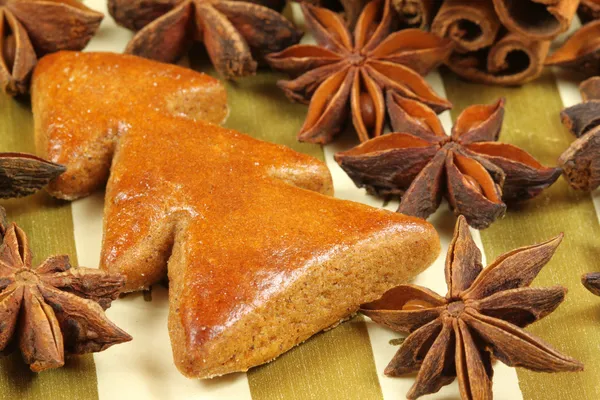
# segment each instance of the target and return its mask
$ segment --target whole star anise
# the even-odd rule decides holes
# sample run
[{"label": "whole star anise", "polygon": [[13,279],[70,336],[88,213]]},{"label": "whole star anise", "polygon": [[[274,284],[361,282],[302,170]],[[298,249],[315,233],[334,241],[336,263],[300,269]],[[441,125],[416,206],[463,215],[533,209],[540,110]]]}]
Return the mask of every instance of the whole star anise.
[{"label": "whole star anise", "polygon": [[[262,5],[260,1],[217,0],[109,0],[109,11],[120,25],[139,31],[129,43],[124,52],[164,62],[174,62],[182,56],[194,40],[202,40],[216,70],[227,79],[249,75],[255,73],[257,66],[256,58],[261,59],[268,53],[277,52],[298,42],[302,35],[294,26],[277,11]],[[275,0],[265,3],[275,5],[279,3]]]},{"label": "whole star anise", "polygon": [[49,258],[36,268],[32,268],[32,256],[25,233],[14,224],[7,225],[3,222],[0,227],[0,308],[2,319],[0,326],[0,350],[4,350],[10,343],[12,338],[17,343],[27,364],[35,372],[63,366],[65,352],[72,354],[79,354],[102,351],[113,345],[131,340],[130,336],[108,320],[103,312],[118,295],[124,284],[124,278],[120,275],[106,273],[100,270],[84,268],[71,268],[67,256],[55,256]]},{"label": "whole star anise", "polygon": [[32,155],[23,153],[0,153],[0,198],[13,198],[26,196],[34,193],[46,185],[53,179],[57,177],[66,170],[64,166],[50,162]]},{"label": "whole star anise", "polygon": [[566,292],[565,287],[533,288],[529,286],[545,264],[550,260],[562,239],[562,234],[544,243],[514,250],[499,257],[488,268],[482,269],[480,252],[472,239],[464,217],[459,218],[446,260],[445,273],[448,292],[445,297],[420,286],[402,285],[390,290],[379,300],[362,306],[361,311],[375,322],[400,333],[410,333],[384,371],[387,376],[397,376],[418,371],[415,382],[408,394],[407,399],[415,399],[426,394],[434,393],[457,378],[462,399],[492,399],[492,359],[495,358],[510,366],[521,367],[540,372],[581,371],[584,364],[555,350],[541,340],[521,329],[552,313],[564,299]]},{"label": "whole star anise", "polygon": [[578,30],[556,51],[547,58],[545,64],[552,66],[557,66],[578,71],[589,76],[600,75],[600,20],[598,20],[583,26]]},{"label": "whole star anise", "polygon": [[11,95],[22,94],[28,91],[29,78],[39,58],[46,54],[62,50],[80,50],[85,47],[98,28],[103,18],[103,14],[90,9],[78,1],[72,0],[0,0],[0,82],[3,91]]},{"label": "whole star anise", "polygon": [[471,226],[482,230],[505,213],[505,202],[514,202],[532,198],[554,182],[561,174],[561,169],[544,167],[528,153],[512,145],[496,142],[500,133],[504,114],[504,99],[492,105],[477,105],[469,107],[460,114],[450,136],[446,135],[437,116],[430,108],[417,101],[406,99],[390,91],[387,98],[392,126],[395,132],[368,141],[348,151],[336,154],[335,159],[358,186],[367,188],[370,193],[382,195],[401,195],[401,202],[398,211],[405,214],[426,218],[438,208],[442,197],[446,198],[457,215],[464,215]]},{"label": "whole star anise", "polygon": [[302,8],[307,25],[312,32],[318,45],[295,45],[279,53],[268,55],[267,60],[272,67],[298,78],[277,82],[290,99],[306,103],[310,101],[307,117],[298,135],[299,140],[316,143],[329,143],[342,128],[351,109],[353,126],[362,142],[382,134],[386,117],[384,91],[393,91],[427,104],[439,112],[450,108],[451,104],[437,95],[420,74],[425,74],[440,64],[451,51],[452,46],[450,41],[417,29],[409,29],[393,33],[393,11],[388,0],[374,0],[367,4],[357,22],[353,37],[339,16],[332,11],[303,3]]}]

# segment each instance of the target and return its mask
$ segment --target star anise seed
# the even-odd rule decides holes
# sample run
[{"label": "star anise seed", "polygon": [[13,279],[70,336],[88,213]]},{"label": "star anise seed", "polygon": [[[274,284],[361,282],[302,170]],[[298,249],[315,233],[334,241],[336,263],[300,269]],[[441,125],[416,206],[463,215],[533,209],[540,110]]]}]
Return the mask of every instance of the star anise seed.
[{"label": "star anise seed", "polygon": [[[318,45],[295,45],[279,53],[268,55],[267,60],[274,69],[286,72],[296,79],[277,82],[288,97],[295,101],[310,103],[306,119],[298,135],[300,141],[327,144],[342,128],[350,111],[353,124],[361,142],[382,134],[386,117],[384,91],[388,90],[425,103],[439,112],[452,107],[448,101],[438,96],[422,77],[442,62],[453,48],[450,41],[417,29],[408,29],[393,33],[394,13],[389,0],[374,0],[367,4],[359,18],[353,36],[338,15],[331,11],[303,3],[302,8],[308,28],[312,31]],[[362,112],[368,109],[369,118],[365,119]]]},{"label": "star anise seed", "polygon": [[117,274],[109,274],[97,269],[81,268],[71,268],[67,256],[54,256],[49,258],[36,268],[32,268],[32,257],[27,238],[24,232],[15,224],[7,225],[3,223],[0,227],[0,239],[3,239],[0,249],[0,313],[4,316],[0,328],[0,350],[4,350],[12,340],[17,341],[25,361],[35,373],[64,365],[65,352],[72,354],[79,354],[102,351],[113,345],[131,340],[130,336],[108,320],[103,312],[118,295],[124,284],[124,278]]},{"label": "star anise seed", "polygon": [[[216,70],[224,77],[228,79],[254,74],[257,67],[257,57],[260,62],[266,54],[279,51],[298,42],[303,34],[278,12],[261,4],[257,1],[205,0],[109,0],[109,10],[119,24],[130,29],[140,29],[127,46],[124,52],[164,62],[173,62],[181,58],[191,43],[197,40],[202,41]],[[269,3],[280,3],[276,0]]]},{"label": "star anise seed", "polygon": [[0,198],[13,198],[27,196],[36,192],[65,171],[65,167],[25,153],[0,153]]},{"label": "star anise seed", "polygon": [[552,313],[564,299],[566,292],[565,287],[534,288],[528,287],[543,267],[551,258],[562,239],[562,235],[543,243],[514,250],[501,256],[486,268],[482,268],[480,252],[472,238],[465,220],[461,215],[458,220],[446,260],[445,273],[448,292],[445,297],[420,286],[402,285],[390,290],[379,300],[362,306],[360,311],[377,323],[398,332],[410,333],[384,371],[387,376],[398,376],[417,371],[416,381],[407,395],[407,399],[414,399],[427,394],[434,393],[458,378],[461,397],[466,400],[492,399],[492,359],[495,358],[510,366],[521,367],[540,372],[580,371],[584,368],[582,363],[557,351],[541,340],[522,329]]},{"label": "star anise seed", "polygon": [[11,95],[22,94],[28,91],[29,79],[38,59],[46,54],[62,50],[80,50],[85,47],[98,28],[103,18],[103,14],[90,9],[78,1],[72,0],[55,0],[51,1],[37,0],[0,0],[0,84],[3,91]]},{"label": "star anise seed", "polygon": [[528,153],[512,145],[496,142],[500,133],[504,114],[504,99],[492,105],[477,105],[469,107],[460,114],[450,136],[446,135],[436,114],[426,105],[388,91],[387,100],[393,132],[368,141],[348,151],[336,154],[335,159],[351,178],[358,187],[364,187],[371,193],[384,196],[389,195],[402,196],[398,212],[419,217],[426,218],[438,208],[442,198],[446,198],[457,215],[464,215],[471,226],[482,230],[505,213],[506,203],[521,201],[534,197],[557,180],[561,173],[560,169],[544,167]]}]

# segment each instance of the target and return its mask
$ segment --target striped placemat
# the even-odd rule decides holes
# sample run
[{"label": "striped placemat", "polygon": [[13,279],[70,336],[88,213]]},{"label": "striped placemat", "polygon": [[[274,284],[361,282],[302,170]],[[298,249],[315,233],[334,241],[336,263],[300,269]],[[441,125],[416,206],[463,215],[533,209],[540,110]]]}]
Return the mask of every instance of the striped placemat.
[{"label": "striped placemat", "polygon": [[[4,399],[241,399],[265,400],[334,399],[403,399],[415,377],[387,378],[382,372],[397,348],[388,342],[399,335],[357,317],[328,332],[319,334],[271,363],[247,372],[208,381],[189,380],[180,375],[173,364],[167,329],[168,293],[163,286],[152,289],[151,302],[141,294],[130,295],[115,302],[108,312],[109,317],[133,336],[134,340],[95,355],[70,359],[64,368],[35,375],[23,364],[18,353],[0,359],[0,398]],[[600,268],[598,261],[600,230],[598,220],[599,196],[573,192],[561,178],[553,187],[534,200],[510,211],[505,218],[482,232],[472,231],[489,261],[508,250],[550,238],[560,232],[566,232],[565,240],[551,262],[533,284],[543,286],[562,284],[570,289],[567,299],[557,312],[528,329],[559,349],[585,363],[586,371],[576,374],[536,374],[495,363],[494,394],[496,399],[600,399],[600,348],[600,300],[587,292],[578,281],[582,273]],[[573,139],[560,123],[559,113],[562,108],[580,102],[576,81],[565,74],[560,75],[549,70],[540,79],[521,88],[501,88],[466,83],[445,72],[431,74],[428,79],[435,89],[454,103],[455,109],[441,117],[448,132],[455,117],[470,104],[489,103],[502,96],[507,99],[506,118],[500,140],[520,146],[546,165],[552,165]],[[332,171],[337,197],[395,210],[397,202],[386,203],[356,188],[333,160],[333,154],[357,144],[351,134],[323,148],[298,143],[294,137],[306,114],[306,106],[289,103],[275,85],[279,75],[262,71],[255,77],[227,84],[231,113],[227,126],[262,139],[283,144],[325,160]],[[17,221],[28,232],[37,262],[50,254],[69,253],[73,262],[90,267],[98,266],[102,231],[103,193],[72,203],[53,200],[45,192],[28,198],[3,202],[10,219]],[[0,151],[34,152],[31,110],[28,102],[0,95]],[[440,233],[443,249],[440,257],[432,267],[417,277],[416,282],[444,294],[443,262],[456,218],[444,205],[430,219]],[[121,52],[132,34],[116,26],[108,14],[100,31],[87,50]],[[455,382],[427,399],[459,399],[458,388]],[[207,70],[207,64],[200,48],[189,62],[194,69]],[[105,0],[85,1],[89,7],[106,12]]]}]

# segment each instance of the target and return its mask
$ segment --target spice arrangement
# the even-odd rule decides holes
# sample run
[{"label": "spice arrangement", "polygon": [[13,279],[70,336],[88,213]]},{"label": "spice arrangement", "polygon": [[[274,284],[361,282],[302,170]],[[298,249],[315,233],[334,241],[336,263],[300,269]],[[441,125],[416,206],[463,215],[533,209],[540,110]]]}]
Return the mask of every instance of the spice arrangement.
[{"label": "spice arrangement", "polygon": [[[293,356],[324,336],[316,334],[336,326],[359,311],[371,320],[353,320],[362,327],[362,341],[334,343],[357,354],[360,343],[366,343],[363,369],[368,370],[374,329],[408,335],[384,371],[371,367],[380,381],[416,372],[408,399],[438,392],[455,381],[462,399],[491,399],[495,362],[539,372],[581,372],[555,375],[557,381],[579,387],[583,368],[596,368],[589,355],[561,340],[546,326],[566,326],[599,304],[572,292],[574,278],[578,289],[600,295],[600,275],[592,264],[576,273],[542,272],[563,240],[561,224],[580,218],[593,225],[595,213],[579,214],[572,205],[600,186],[596,139],[600,123],[600,5],[598,0],[309,0],[296,2],[293,21],[286,0],[107,0],[107,11],[117,24],[135,33],[122,54],[69,51],[82,49],[100,28],[103,14],[71,0],[0,0],[0,76],[4,92],[19,99],[8,99],[14,113],[31,108],[37,155],[14,152],[0,153],[0,198],[8,199],[9,216],[18,221],[36,207],[67,208],[66,226],[71,224],[70,202],[105,189],[103,239],[98,269],[72,267],[67,256],[51,256],[36,268],[26,233],[0,209],[0,297],[0,352],[18,350],[33,373],[61,367],[73,355],[102,351],[133,338],[106,316],[105,311],[123,292],[149,291],[154,284],[169,279],[169,362],[187,377],[204,379],[249,370],[250,397],[262,398],[251,380],[288,361],[295,380],[320,379]],[[300,142],[327,145],[336,140],[334,159],[357,187],[384,199],[399,198],[397,214],[331,197],[334,183],[325,162],[220,126],[229,114],[235,118],[244,114],[226,95],[244,93],[258,103],[272,103]],[[546,66],[569,70],[569,79],[578,81],[583,102],[563,109],[559,119],[576,140],[551,158],[536,146],[544,132],[503,123],[511,95],[534,85],[544,102],[544,82],[534,83]],[[486,253],[490,247],[487,233],[526,229],[519,221],[559,204],[563,221],[536,225],[535,232],[554,239],[521,248],[508,234],[496,240],[509,249],[485,268],[471,229],[480,229]],[[457,97],[426,76],[440,66],[469,82],[520,87],[483,100],[474,93],[492,88],[465,83],[471,102],[458,99],[454,125],[447,133],[438,115],[452,108]],[[453,213],[458,217],[445,262],[446,297],[408,282],[434,263],[444,239]],[[197,41],[203,45],[215,72],[229,83],[195,72],[197,57],[186,68],[175,65]],[[292,119],[302,120],[302,107],[289,114],[277,86],[290,101],[309,105],[298,133]],[[568,250],[588,254],[596,248],[570,232]],[[558,46],[552,42],[579,20],[583,25]],[[260,130],[270,130],[270,115],[253,110],[251,118],[260,118]],[[519,131],[522,141],[499,142],[505,130]],[[535,398],[518,371],[523,398]],[[553,283],[535,286],[535,277],[551,274]],[[559,118],[557,108],[554,115],[526,114],[528,119]],[[543,146],[558,148],[558,142],[549,137]],[[33,202],[25,198],[45,188]],[[130,308],[135,296],[118,305]],[[310,391],[324,386],[311,381]]]}]

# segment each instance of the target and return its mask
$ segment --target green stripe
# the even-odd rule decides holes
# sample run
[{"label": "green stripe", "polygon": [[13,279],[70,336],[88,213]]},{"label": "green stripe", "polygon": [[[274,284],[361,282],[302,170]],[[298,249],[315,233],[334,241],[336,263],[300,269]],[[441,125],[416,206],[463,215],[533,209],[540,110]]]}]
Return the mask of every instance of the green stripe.
[{"label": "green stripe", "polygon": [[[579,281],[582,273],[600,269],[599,257],[600,231],[597,216],[589,194],[574,192],[561,177],[558,182],[539,197],[520,206],[509,210],[506,217],[480,233],[488,261],[511,249],[545,240],[561,232],[565,232],[565,239],[552,260],[534,282],[533,286],[565,285],[569,291],[566,301],[552,315],[528,328],[530,332],[542,338],[559,350],[580,360],[585,363],[585,371],[581,373],[541,374],[519,369],[518,375],[524,399],[600,399],[600,386],[597,381],[600,374],[600,299],[587,292]],[[449,73],[443,76],[449,100],[454,103],[453,119],[469,104],[490,103],[500,96],[507,97],[506,117],[500,141],[514,144],[528,151],[544,164],[550,166],[555,165],[559,156],[574,139],[560,123],[559,112],[563,107],[554,76],[547,72],[540,79],[521,88],[503,88],[465,83]]]},{"label": "green stripe", "polygon": [[[377,375],[371,346],[365,322],[360,318],[356,318],[326,333],[318,335],[266,365],[249,371],[248,378],[253,400],[339,399],[382,399],[382,395]],[[282,75],[260,70],[256,76],[226,83],[230,113],[226,126],[260,139],[285,145],[295,150],[325,160],[320,146],[298,143],[296,135],[306,116],[307,106],[290,102],[276,86],[276,82]],[[207,68],[208,63],[200,47],[191,52],[197,56],[191,60],[192,67],[216,75]]]},{"label": "green stripe", "polygon": [[306,399],[355,399],[360,400],[383,399],[366,326],[361,317],[357,317],[332,330],[315,336],[303,344],[286,353],[273,362],[252,370],[248,374],[249,383],[253,400]]},{"label": "green stripe", "polygon": [[[96,371],[92,356],[74,357],[66,362],[65,367],[37,374],[33,373],[22,360],[20,353],[17,351],[9,356],[0,359],[0,399],[98,399]],[[34,255],[34,263],[39,263],[48,256],[58,254],[68,254],[73,264],[77,263],[70,203],[62,202],[53,199],[44,192],[26,198],[0,202],[7,210],[9,221],[16,221],[27,232]],[[15,151],[35,153],[33,134],[33,122],[29,103],[15,100],[0,92],[0,151]]]}]

